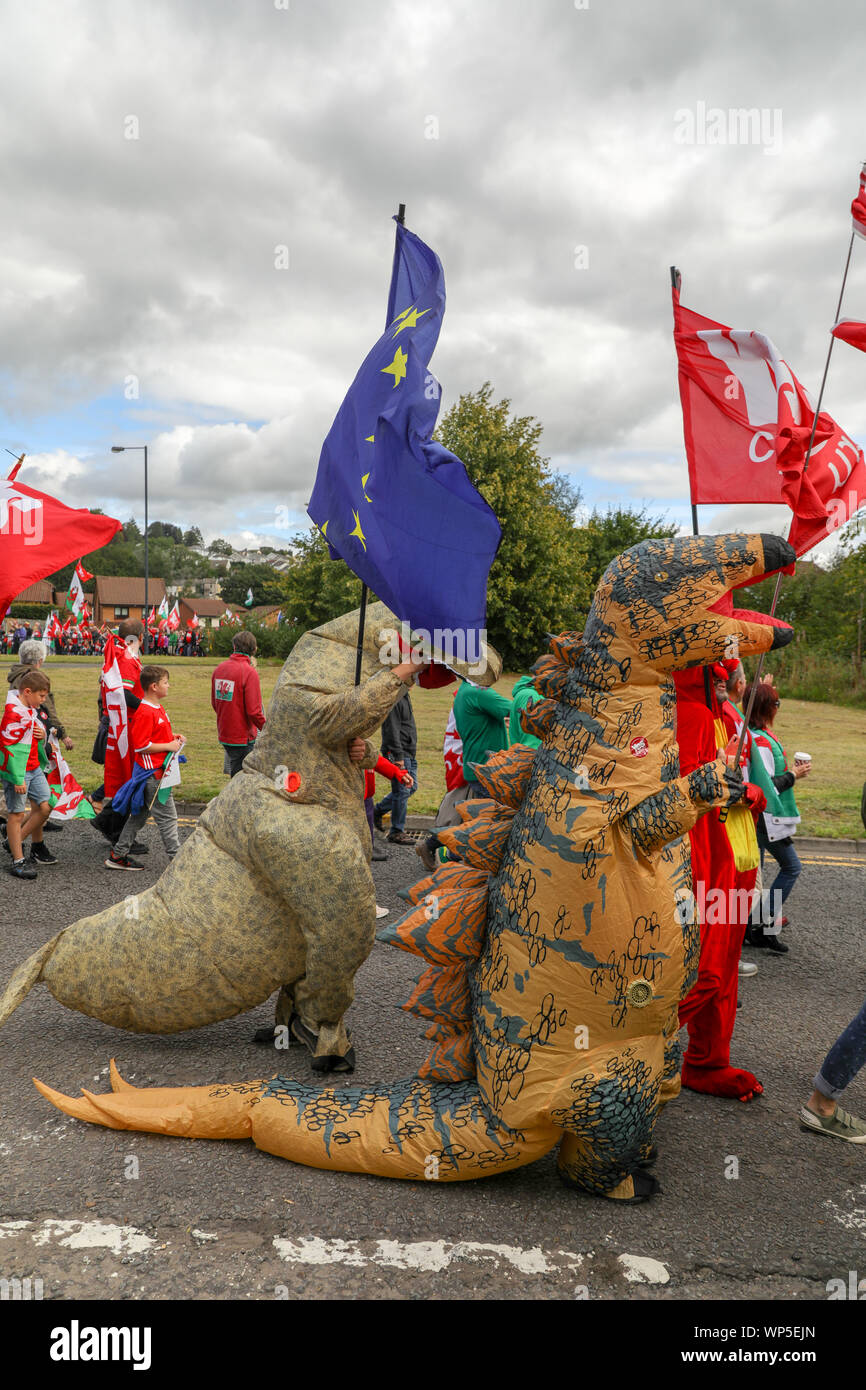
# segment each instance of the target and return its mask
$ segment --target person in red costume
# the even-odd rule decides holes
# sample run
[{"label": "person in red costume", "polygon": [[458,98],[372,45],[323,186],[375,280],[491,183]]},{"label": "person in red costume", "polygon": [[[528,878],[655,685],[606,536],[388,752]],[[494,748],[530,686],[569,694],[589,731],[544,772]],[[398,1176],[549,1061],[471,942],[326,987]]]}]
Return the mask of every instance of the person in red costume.
[{"label": "person in red costume", "polygon": [[[694,893],[699,906],[701,947],[697,982],[679,1007],[679,1022],[688,1029],[689,1040],[682,1068],[682,1085],[708,1094],[748,1101],[764,1090],[752,1072],[730,1066],[730,1048],[737,1010],[738,963],[748,909],[741,924],[734,853],[717,809],[703,816],[689,832]],[[715,721],[722,720],[711,670],[700,667],[674,674],[677,696],[677,733],[681,776],[716,758],[721,741]],[[747,784],[747,803],[758,790]]]}]

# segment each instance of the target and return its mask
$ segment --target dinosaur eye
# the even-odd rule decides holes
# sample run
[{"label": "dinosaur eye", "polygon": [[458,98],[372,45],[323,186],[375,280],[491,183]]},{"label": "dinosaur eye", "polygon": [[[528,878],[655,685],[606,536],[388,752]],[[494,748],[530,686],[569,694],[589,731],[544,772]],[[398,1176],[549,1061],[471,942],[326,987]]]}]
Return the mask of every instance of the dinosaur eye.
[{"label": "dinosaur eye", "polygon": [[661,570],[656,573],[654,577],[657,582],[662,582],[666,581],[668,577],[668,572]]}]

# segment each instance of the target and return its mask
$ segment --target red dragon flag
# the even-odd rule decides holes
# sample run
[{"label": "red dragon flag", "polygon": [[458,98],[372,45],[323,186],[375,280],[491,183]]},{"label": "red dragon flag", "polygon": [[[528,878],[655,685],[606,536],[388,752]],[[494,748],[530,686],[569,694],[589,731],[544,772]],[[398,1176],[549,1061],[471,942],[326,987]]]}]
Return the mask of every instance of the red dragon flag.
[{"label": "red dragon flag", "polygon": [[115,741],[120,759],[130,767],[127,775],[131,775],[131,759],[128,735],[128,716],[123,683],[116,657],[116,645],[113,635],[109,631],[104,648],[104,660],[101,680],[105,710],[109,717],[111,733]]},{"label": "red dragon flag", "polygon": [[854,232],[862,238],[866,238],[866,163],[861,168],[858,193],[852,203],[851,208]]},{"label": "red dragon flag", "polygon": [[76,563],[75,570],[82,585],[94,578],[94,575],[86,570],[80,560]]},{"label": "red dragon flag", "polygon": [[862,351],[866,351],[866,323],[849,319],[843,319],[836,323],[831,332],[831,336],[838,340],[843,341]]},{"label": "red dragon flag", "polygon": [[15,597],[32,584],[61,568],[76,557],[99,549],[108,543],[121,527],[121,523],[113,518],[67,507],[56,499],[14,480],[0,480],[0,613],[4,613]]}]

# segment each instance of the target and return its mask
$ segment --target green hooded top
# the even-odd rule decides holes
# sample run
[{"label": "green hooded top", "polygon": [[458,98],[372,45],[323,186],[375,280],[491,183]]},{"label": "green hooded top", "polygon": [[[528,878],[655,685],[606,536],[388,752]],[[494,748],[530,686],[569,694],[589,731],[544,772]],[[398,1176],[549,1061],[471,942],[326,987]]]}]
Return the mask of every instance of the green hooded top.
[{"label": "green hooded top", "polygon": [[536,749],[542,741],[538,736],[524,731],[520,722],[520,713],[532,702],[540,701],[542,697],[533,685],[533,676],[525,675],[516,682],[512,691],[512,700],[509,724],[509,745],[520,743]]}]

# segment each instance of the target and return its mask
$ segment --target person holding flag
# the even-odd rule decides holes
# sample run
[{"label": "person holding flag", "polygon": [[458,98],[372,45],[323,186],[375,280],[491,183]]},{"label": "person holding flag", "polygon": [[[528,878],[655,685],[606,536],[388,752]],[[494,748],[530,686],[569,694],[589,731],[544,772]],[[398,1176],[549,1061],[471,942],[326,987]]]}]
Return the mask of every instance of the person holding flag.
[{"label": "person holding flag", "polygon": [[[50,792],[41,764],[45,759],[39,743],[44,740],[44,730],[36,713],[50,687],[47,676],[33,668],[29,668],[19,677],[18,688],[9,690],[0,727],[0,777],[3,781],[7,811],[6,833],[2,843],[12,859],[9,872],[18,879],[31,880],[37,877],[36,864],[56,864],[57,860],[43,844],[42,830],[50,812]],[[23,843],[29,836],[31,840],[30,864],[24,862]],[[33,809],[27,814],[27,798],[33,802]]]},{"label": "person holding flag", "polygon": [[119,642],[115,642],[110,633],[107,639],[104,654],[103,672],[101,680],[103,712],[110,722],[105,752],[104,777],[104,801],[102,809],[92,823],[106,838],[115,841],[125,818],[119,822],[112,810],[111,801],[114,794],[132,775],[132,754],[129,742],[129,715],[137,709],[144,695],[139,678],[142,667],[140,653],[144,630],[142,621],[128,618],[118,629]]}]

